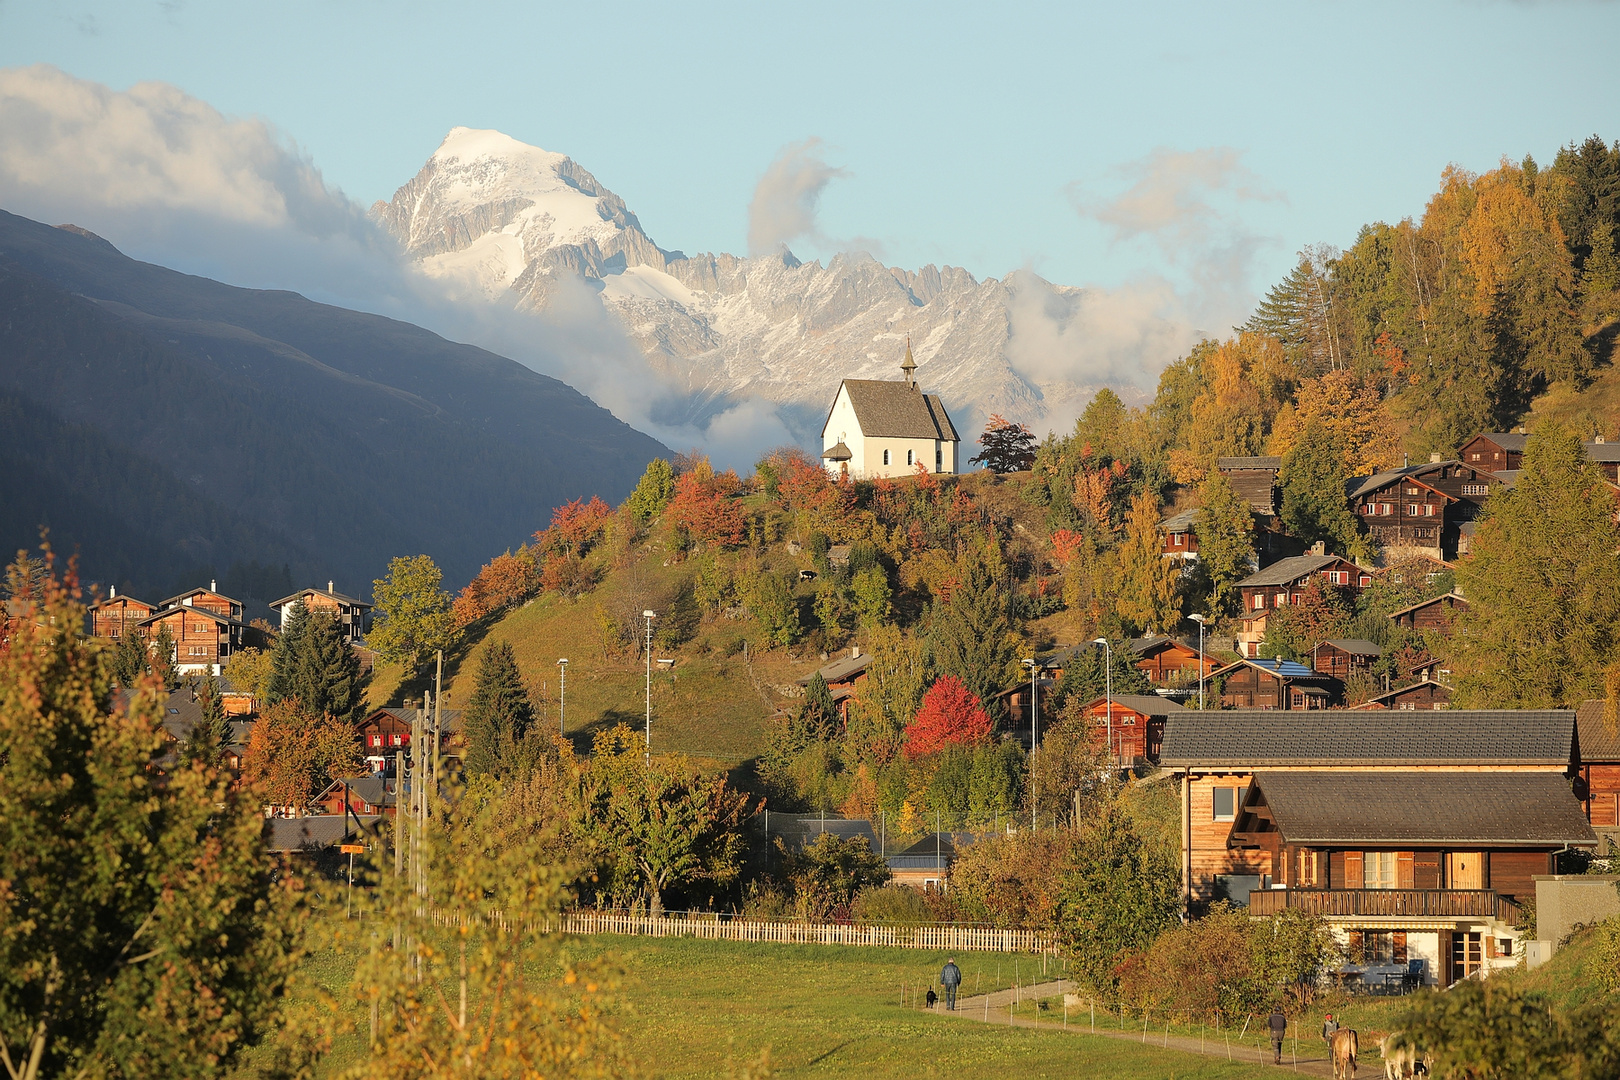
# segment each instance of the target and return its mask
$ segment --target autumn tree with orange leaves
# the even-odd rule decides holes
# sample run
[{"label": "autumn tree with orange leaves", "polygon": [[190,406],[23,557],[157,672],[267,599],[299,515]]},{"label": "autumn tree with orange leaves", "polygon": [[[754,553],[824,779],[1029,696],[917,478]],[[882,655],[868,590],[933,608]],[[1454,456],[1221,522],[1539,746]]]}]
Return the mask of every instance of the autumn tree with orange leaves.
[{"label": "autumn tree with orange leaves", "polygon": [[904,752],[907,758],[913,760],[939,751],[947,746],[973,747],[987,740],[993,727],[991,717],[984,709],[979,698],[970,691],[954,675],[943,675],[933,683],[923,695],[918,711],[906,730]]}]

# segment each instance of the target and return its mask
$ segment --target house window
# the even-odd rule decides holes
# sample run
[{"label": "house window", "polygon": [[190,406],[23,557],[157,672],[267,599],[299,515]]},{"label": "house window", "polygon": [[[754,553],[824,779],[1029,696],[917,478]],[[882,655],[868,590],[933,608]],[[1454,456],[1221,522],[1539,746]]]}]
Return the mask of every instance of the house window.
[{"label": "house window", "polygon": [[1407,514],[1412,517],[1419,516],[1421,511],[1417,504],[1408,504],[1407,509]]},{"label": "house window", "polygon": [[1288,594],[1284,592],[1276,594],[1275,601],[1275,606],[1280,608],[1288,605]]},{"label": "house window", "polygon": [[[1352,934],[1351,959],[1366,965],[1405,964],[1407,960],[1406,933],[1402,931],[1364,931]],[[1355,938],[1360,938],[1357,949]]]},{"label": "house window", "polygon": [[1393,889],[1397,887],[1397,853],[1392,851],[1369,852],[1363,852],[1364,868],[1364,887],[1370,889]]},{"label": "house window", "polygon": [[943,472],[942,453],[942,449],[936,448],[936,453],[935,472]]},{"label": "house window", "polygon": [[1359,578],[1358,587],[1365,588],[1370,586],[1372,580],[1370,575],[1363,574]]},{"label": "house window", "polygon": [[1420,490],[1415,487],[1408,487],[1405,493],[1409,496],[1416,496],[1420,494]]},{"label": "house window", "polygon": [[1424,515],[1430,517],[1434,516],[1436,507],[1432,504],[1426,504],[1424,508]]},{"label": "house window", "polygon": [[882,456],[882,461],[884,465],[888,465],[891,463],[890,452],[888,449],[884,449]]},{"label": "house window", "polygon": [[907,449],[906,462],[909,467],[915,464],[914,455],[914,451]]},{"label": "house window", "polygon": [[1469,461],[1477,461],[1481,460],[1482,455],[1478,452],[1474,452],[1469,455]]},{"label": "house window", "polygon": [[1218,787],[1213,789],[1213,821],[1231,821],[1235,819],[1237,809],[1241,806],[1247,787]]},{"label": "house window", "polygon": [[1483,964],[1483,935],[1477,932],[1467,933],[1458,932],[1452,935],[1451,966],[1451,975],[1454,980],[1460,980],[1477,972]]},{"label": "house window", "polygon": [[1265,598],[1263,594],[1255,594],[1253,598],[1253,606],[1255,610],[1263,610],[1265,606]]},{"label": "house window", "polygon": [[1393,512],[1393,504],[1385,503],[1380,504],[1380,505],[1380,516],[1390,516]]},{"label": "house window", "polygon": [[206,656],[208,651],[206,646],[193,645],[188,647],[188,655],[195,656]]}]

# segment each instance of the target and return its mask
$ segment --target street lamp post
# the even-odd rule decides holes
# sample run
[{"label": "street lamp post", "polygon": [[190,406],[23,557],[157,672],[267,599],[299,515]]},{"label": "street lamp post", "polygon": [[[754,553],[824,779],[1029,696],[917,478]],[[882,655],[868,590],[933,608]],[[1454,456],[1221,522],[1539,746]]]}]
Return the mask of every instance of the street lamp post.
[{"label": "street lamp post", "polygon": [[1036,774],[1033,767],[1033,760],[1038,740],[1037,697],[1037,679],[1040,666],[1034,658],[1025,658],[1020,662],[1030,669],[1031,683],[1030,713],[1031,719],[1031,772],[1032,831],[1037,827],[1036,794],[1035,786]]},{"label": "street lamp post", "polygon": [[652,660],[651,648],[652,644],[652,622],[656,615],[652,610],[644,610],[643,614],[646,624],[646,711],[645,743],[646,753],[650,757],[650,676]]},{"label": "street lamp post", "polygon": [[1111,766],[1115,763],[1115,752],[1112,728],[1111,658],[1111,643],[1105,637],[1100,637],[1093,642],[1102,645],[1105,649],[1105,694],[1108,746]]},{"label": "street lamp post", "polygon": [[559,658],[557,662],[559,669],[560,686],[559,693],[559,731],[560,735],[566,736],[565,717],[566,695],[566,672],[569,661],[567,658]]},{"label": "street lamp post", "polygon": [[1198,624],[1199,630],[1199,655],[1198,659],[1199,669],[1199,706],[1201,711],[1205,709],[1205,679],[1204,646],[1205,617],[1201,614],[1191,614],[1190,619]]}]

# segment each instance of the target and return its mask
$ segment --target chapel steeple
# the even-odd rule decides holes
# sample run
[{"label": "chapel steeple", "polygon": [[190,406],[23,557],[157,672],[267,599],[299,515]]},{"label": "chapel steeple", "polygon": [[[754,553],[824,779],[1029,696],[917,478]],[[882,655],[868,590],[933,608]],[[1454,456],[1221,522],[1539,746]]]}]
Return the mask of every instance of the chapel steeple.
[{"label": "chapel steeple", "polygon": [[908,334],[905,356],[901,368],[907,385],[914,389],[916,388],[915,376],[916,364],[913,358],[909,336]]}]

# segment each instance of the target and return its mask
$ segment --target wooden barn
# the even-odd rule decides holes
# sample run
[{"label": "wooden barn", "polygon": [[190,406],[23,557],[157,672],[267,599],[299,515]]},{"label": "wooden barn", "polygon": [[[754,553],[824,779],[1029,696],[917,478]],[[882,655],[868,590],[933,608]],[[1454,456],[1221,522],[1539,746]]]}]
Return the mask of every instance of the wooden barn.
[{"label": "wooden barn", "polygon": [[1478,434],[1463,445],[1459,452],[1459,458],[1464,464],[1493,473],[1521,470],[1524,452],[1528,437],[1524,432],[1492,432]]},{"label": "wooden barn", "polygon": [[1435,631],[1450,635],[1454,611],[1467,609],[1468,601],[1455,591],[1444,595],[1419,602],[1390,613],[1389,617],[1396,625],[1409,629]]},{"label": "wooden barn", "polygon": [[1315,671],[1343,680],[1355,672],[1367,672],[1383,651],[1375,643],[1362,639],[1327,639],[1317,644],[1313,649],[1312,667]]},{"label": "wooden barn", "polygon": [[1604,700],[1585,701],[1577,710],[1580,770],[1576,789],[1589,822],[1606,838],[1620,844],[1620,733],[1610,734],[1604,723]]},{"label": "wooden barn", "polygon": [[1198,542],[1195,526],[1199,511],[1195,508],[1182,511],[1161,522],[1158,528],[1163,537],[1162,553],[1166,556],[1188,560],[1197,559]]},{"label": "wooden barn", "polygon": [[1229,482],[1238,496],[1248,502],[1253,513],[1265,517],[1274,517],[1277,513],[1277,481],[1282,459],[1278,456],[1257,457],[1225,457],[1217,459],[1217,469]]},{"label": "wooden barn", "polygon": [[[343,815],[346,796],[350,813],[366,817],[377,815],[392,817],[396,814],[396,781],[375,774],[366,776],[342,778],[333,781],[313,801],[322,814]],[[410,788],[407,783],[406,792],[408,798]]]},{"label": "wooden barn", "polygon": [[[866,668],[872,663],[871,654],[862,654],[858,646],[854,646],[847,657],[840,657],[826,664],[813,673],[797,680],[800,686],[806,686],[815,674],[820,674],[827,685],[842,722],[847,723],[850,699],[855,695],[858,685],[864,680]],[[1013,698],[1009,706],[1016,716],[1019,708],[1019,687],[1003,693]],[[1027,714],[1027,684],[1024,683],[1022,707]]]}]

